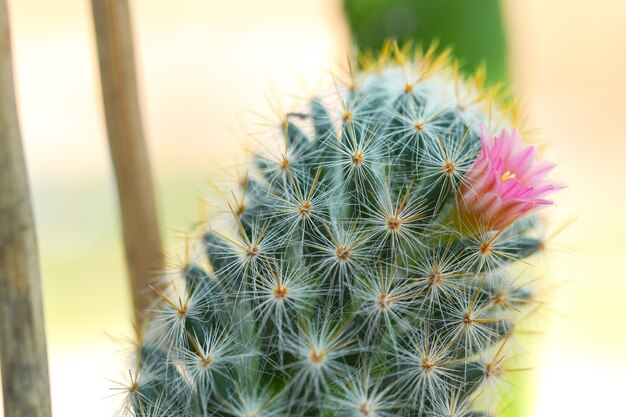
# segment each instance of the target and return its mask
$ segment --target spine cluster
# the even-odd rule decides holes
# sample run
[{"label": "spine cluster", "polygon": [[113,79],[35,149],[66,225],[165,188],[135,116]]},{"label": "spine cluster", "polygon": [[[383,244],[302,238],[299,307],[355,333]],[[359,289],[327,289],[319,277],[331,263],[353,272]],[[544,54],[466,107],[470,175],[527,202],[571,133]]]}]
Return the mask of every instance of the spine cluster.
[{"label": "spine cluster", "polygon": [[[200,253],[173,278],[184,285],[158,287],[154,315],[137,350],[137,363],[128,386],[127,408],[135,416],[227,416],[250,417],[307,416],[383,417],[400,416],[492,416],[508,404],[506,376],[516,369],[517,344],[513,340],[520,322],[536,310],[525,261],[543,246],[535,231],[538,222],[534,203],[503,225],[510,180],[525,186],[524,172],[495,171],[501,192],[493,205],[489,189],[472,196],[483,204],[464,210],[464,196],[473,185],[471,173],[486,143],[485,135],[516,127],[514,118],[482,84],[481,72],[469,80],[459,76],[446,53],[395,49],[389,45],[376,59],[363,56],[360,69],[324,93],[303,103],[301,110],[286,114],[273,133],[259,139],[264,149],[252,159],[249,172],[232,193],[227,219],[213,221],[196,243]],[[479,219],[466,215],[481,210]],[[487,217],[488,208],[499,212]],[[499,219],[495,228],[488,218]]]}]

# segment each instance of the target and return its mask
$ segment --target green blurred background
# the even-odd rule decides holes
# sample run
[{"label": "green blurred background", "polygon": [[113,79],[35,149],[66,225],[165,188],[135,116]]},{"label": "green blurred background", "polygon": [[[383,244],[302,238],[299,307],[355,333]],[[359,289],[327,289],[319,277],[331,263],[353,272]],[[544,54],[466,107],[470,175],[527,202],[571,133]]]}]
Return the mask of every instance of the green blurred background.
[{"label": "green blurred background", "polygon": [[[521,93],[532,138],[550,143],[546,157],[559,163],[556,175],[571,186],[559,194],[548,235],[574,215],[577,220],[550,246],[551,282],[567,282],[550,301],[550,313],[541,319],[547,334],[535,339],[534,384],[523,391],[537,393],[528,414],[536,417],[614,415],[622,409],[621,398],[626,382],[626,332],[621,331],[626,314],[626,278],[622,264],[625,251],[626,218],[619,213],[626,204],[626,185],[620,170],[626,150],[621,124],[626,116],[626,51],[618,46],[626,42],[626,3],[622,0],[584,0],[464,1],[281,0],[185,0],[131,0],[135,26],[143,115],[154,169],[164,238],[174,260],[184,245],[178,230],[187,228],[197,214],[196,196],[207,193],[205,178],[224,178],[254,144],[249,138],[232,132],[263,130],[253,122],[242,128],[242,120],[257,120],[248,109],[271,114],[264,96],[274,89],[289,103],[291,92],[304,97],[328,76],[328,70],[344,63],[355,30],[355,39],[362,47],[375,47],[385,36],[440,38],[443,45],[451,42],[470,70],[485,57],[492,82],[506,77]],[[84,0],[8,0],[12,21],[18,103],[38,227],[49,344],[54,413],[62,417],[85,416],[111,416],[116,406],[110,388],[124,373],[124,344],[114,340],[131,335],[129,300],[113,176],[107,150],[89,2]],[[416,7],[424,7],[429,19],[412,17]]]},{"label": "green blurred background", "polygon": [[362,49],[375,50],[381,47],[385,39],[392,38],[402,41],[413,40],[429,45],[435,39],[445,46],[451,46],[455,54],[468,69],[473,69],[483,63],[487,63],[488,75],[490,82],[503,81],[507,78],[507,52],[501,8],[499,0],[459,0],[344,0],[347,19],[355,42]]}]

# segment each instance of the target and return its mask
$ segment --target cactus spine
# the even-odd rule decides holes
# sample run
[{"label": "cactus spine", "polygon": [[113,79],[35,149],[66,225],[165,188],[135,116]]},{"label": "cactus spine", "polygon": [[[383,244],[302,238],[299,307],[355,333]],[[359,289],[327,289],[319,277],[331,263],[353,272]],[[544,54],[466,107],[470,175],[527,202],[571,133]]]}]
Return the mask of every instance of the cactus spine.
[{"label": "cactus spine", "polygon": [[[376,58],[362,55],[360,69],[330,91],[306,101],[299,111],[287,113],[270,137],[259,138],[265,147],[278,137],[277,152],[266,151],[254,157],[249,171],[229,202],[228,220],[213,222],[197,241],[198,254],[177,273],[178,289],[159,288],[155,314],[137,351],[137,365],[127,390],[127,408],[136,416],[229,416],[252,417],[289,416],[493,416],[506,402],[508,385],[503,382],[515,353],[512,341],[519,323],[532,312],[533,291],[519,279],[520,262],[541,249],[542,241],[534,236],[538,217],[531,214],[495,230],[487,226],[467,227],[456,216],[460,189],[481,150],[481,127],[493,132],[512,127],[517,121],[483,84],[482,71],[468,79],[461,77],[447,54],[388,44]],[[508,171],[500,177],[503,183],[516,175]]]}]

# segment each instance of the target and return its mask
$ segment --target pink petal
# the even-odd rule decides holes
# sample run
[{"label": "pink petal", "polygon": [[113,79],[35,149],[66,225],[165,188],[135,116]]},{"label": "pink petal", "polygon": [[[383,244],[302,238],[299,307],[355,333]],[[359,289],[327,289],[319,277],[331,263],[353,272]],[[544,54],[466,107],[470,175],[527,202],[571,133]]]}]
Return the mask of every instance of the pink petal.
[{"label": "pink petal", "polygon": [[566,186],[557,182],[547,182],[545,178],[555,166],[547,162],[536,162],[537,148],[533,145],[525,146],[520,133],[517,129],[510,131],[503,130],[493,138],[485,126],[481,126],[481,152],[465,178],[457,196],[457,205],[459,213],[468,222],[478,222],[488,228],[501,228],[538,209],[553,204],[543,197]]}]

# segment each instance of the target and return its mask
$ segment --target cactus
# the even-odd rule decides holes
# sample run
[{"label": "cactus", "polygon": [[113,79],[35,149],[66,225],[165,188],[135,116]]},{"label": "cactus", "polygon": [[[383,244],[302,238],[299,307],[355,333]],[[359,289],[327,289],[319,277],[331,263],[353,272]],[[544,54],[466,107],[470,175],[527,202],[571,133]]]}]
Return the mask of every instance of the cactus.
[{"label": "cactus", "polygon": [[516,114],[493,89],[485,90],[483,70],[468,78],[462,77],[447,51],[398,46],[390,41],[378,55],[360,55],[359,68],[328,91],[302,103],[302,108],[284,115],[280,123],[261,140],[265,149],[253,156],[248,173],[228,202],[228,215],[214,219],[202,232],[187,263],[158,289],[153,316],[136,352],[137,365],[126,388],[126,407],[134,416],[457,416],[491,416],[509,404],[507,375],[516,369],[519,344],[512,342],[523,320],[535,311],[536,294],[527,276],[525,260],[543,248],[536,211],[550,202],[542,196],[560,187],[543,179],[553,166],[535,162],[535,148],[521,144],[520,132],[507,130],[517,125]]}]

